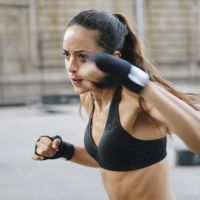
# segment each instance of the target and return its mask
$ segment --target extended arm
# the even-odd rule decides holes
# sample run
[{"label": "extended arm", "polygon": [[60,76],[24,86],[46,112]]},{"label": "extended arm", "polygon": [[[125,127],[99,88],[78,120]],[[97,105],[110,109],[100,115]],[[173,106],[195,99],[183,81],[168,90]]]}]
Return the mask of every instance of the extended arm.
[{"label": "extended arm", "polygon": [[146,87],[142,94],[142,96],[156,108],[162,115],[165,118],[166,122],[172,131],[178,135],[188,146],[190,149],[196,153],[200,153],[200,112],[195,110],[190,106],[181,100],[153,82],[149,82]]},{"label": "extended arm", "polygon": [[73,162],[90,167],[99,167],[98,163],[88,154],[84,147],[79,147],[63,141],[62,140],[59,136],[51,137],[47,136],[44,136],[40,137],[36,144],[35,149],[35,153],[32,158],[35,160],[42,160],[51,159],[64,158]]},{"label": "extended arm", "polygon": [[173,131],[187,144],[190,149],[196,153],[200,153],[200,113],[194,109],[186,103],[159,86],[155,83],[150,81],[147,74],[137,67],[124,60],[108,54],[103,53],[99,53],[91,56],[89,60],[93,61],[100,70],[108,74],[116,79],[120,83],[127,87],[131,91],[138,94],[143,96],[149,103],[153,105],[164,118],[164,122],[166,122],[169,127]]},{"label": "extended arm", "polygon": [[74,154],[71,160],[69,161],[71,161],[78,164],[84,165],[90,167],[97,167],[95,168],[99,167],[99,164],[89,155],[84,147],[80,147],[76,146],[75,149]]}]

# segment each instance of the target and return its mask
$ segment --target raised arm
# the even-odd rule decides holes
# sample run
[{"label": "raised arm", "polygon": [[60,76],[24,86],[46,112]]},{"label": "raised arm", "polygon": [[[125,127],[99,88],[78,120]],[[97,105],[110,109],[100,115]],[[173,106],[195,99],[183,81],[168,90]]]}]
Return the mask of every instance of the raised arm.
[{"label": "raised arm", "polygon": [[[196,110],[186,103],[170,93],[166,90],[160,86],[153,82],[148,79],[148,74],[143,71],[139,68],[122,59],[116,57],[105,53],[99,53],[93,55],[88,58],[89,60],[94,62],[99,69],[95,71],[96,75],[100,69],[102,71],[99,75],[100,78],[95,80],[90,80],[94,82],[97,81],[97,83],[105,80],[106,75],[102,75],[103,72],[107,74],[112,77],[112,79],[128,88],[132,92],[142,96],[160,113],[164,120],[172,131],[177,134],[190,149],[194,152],[200,154],[200,112]],[[91,77],[92,69],[90,72],[87,77]]]},{"label": "raised arm", "polygon": [[181,100],[153,82],[149,82],[144,90],[142,94],[142,96],[158,110],[162,115],[166,121],[166,122],[171,130],[181,138],[192,151],[199,154],[200,152],[200,112],[194,109],[190,106]]}]

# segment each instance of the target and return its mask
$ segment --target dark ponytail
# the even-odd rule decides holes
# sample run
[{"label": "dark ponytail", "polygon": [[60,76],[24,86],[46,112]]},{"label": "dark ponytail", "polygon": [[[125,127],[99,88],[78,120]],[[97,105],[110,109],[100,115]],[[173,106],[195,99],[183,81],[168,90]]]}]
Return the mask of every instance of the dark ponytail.
[{"label": "dark ponytail", "polygon": [[158,83],[168,91],[177,97],[185,102],[192,107],[197,110],[200,110],[199,106],[196,105],[197,101],[198,102],[194,96],[185,94],[179,91],[178,91],[172,87],[171,86],[168,80],[167,80],[163,77],[161,75],[157,69],[147,58],[142,51],[142,49],[140,43],[135,34],[130,27],[129,24],[126,19],[122,14],[114,14],[115,18],[116,17],[127,27],[128,33],[125,37],[124,44],[124,45],[121,52],[122,58],[128,61],[134,65],[140,68],[149,74],[151,80]]},{"label": "dark ponytail", "polygon": [[128,22],[126,18],[121,14],[118,13],[113,15],[120,20],[124,25],[127,29],[128,30],[128,34],[125,37],[124,43],[123,47],[121,51],[122,58],[128,61],[132,64],[142,69],[147,72],[147,68],[146,70],[144,66],[144,61],[143,59],[141,46],[138,39],[137,39],[136,35],[132,30],[130,27]]}]

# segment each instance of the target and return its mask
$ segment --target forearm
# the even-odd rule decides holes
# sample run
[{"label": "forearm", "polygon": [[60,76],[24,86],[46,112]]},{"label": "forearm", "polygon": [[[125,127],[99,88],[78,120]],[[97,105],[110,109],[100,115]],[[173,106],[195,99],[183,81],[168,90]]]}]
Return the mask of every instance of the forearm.
[{"label": "forearm", "polygon": [[167,123],[172,130],[173,131],[186,143],[191,150],[197,153],[200,153],[200,114],[190,106],[173,95],[159,86],[154,83],[150,82],[149,83],[145,89],[142,94],[142,96],[150,102],[164,117]]},{"label": "forearm", "polygon": [[75,149],[74,154],[71,160],[69,161],[71,161],[78,164],[84,165],[90,167],[99,167],[99,164],[89,155],[85,149],[86,148],[75,146]]},{"label": "forearm", "polygon": [[35,147],[35,151],[33,156],[32,159],[37,160],[51,160],[61,158],[83,165],[91,167],[99,167],[98,163],[91,157],[83,147],[74,146],[73,144],[63,141],[61,137],[57,135],[52,137],[48,136],[42,136],[38,139],[36,144]]}]

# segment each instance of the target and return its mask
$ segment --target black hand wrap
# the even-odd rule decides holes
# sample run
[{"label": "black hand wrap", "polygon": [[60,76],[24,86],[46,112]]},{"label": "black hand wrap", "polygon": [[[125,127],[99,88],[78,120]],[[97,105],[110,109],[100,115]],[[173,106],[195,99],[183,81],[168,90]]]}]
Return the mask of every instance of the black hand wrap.
[{"label": "black hand wrap", "polygon": [[37,147],[35,144],[35,154],[40,156],[44,157],[44,160],[51,159],[55,159],[60,158],[62,157],[68,159],[66,160],[70,160],[73,157],[74,151],[75,150],[73,145],[67,142],[64,142],[60,136],[57,135],[53,137],[46,136],[42,136],[36,141],[39,141],[41,137],[47,137],[53,141],[56,139],[60,139],[61,141],[60,146],[59,144],[58,150],[55,155],[54,155],[50,157],[43,156],[37,153]]},{"label": "black hand wrap", "polygon": [[[108,74],[106,77],[107,80],[109,76],[110,77],[112,78],[112,81],[115,80],[115,83],[119,83],[122,84],[132,91],[136,93],[140,93],[144,88],[147,84],[149,80],[149,78],[148,74],[143,71],[139,68],[131,64],[125,60],[116,57],[106,53],[98,53],[88,57],[89,60],[94,62],[99,69],[104,72]],[[95,84],[98,86],[99,82]]]}]

